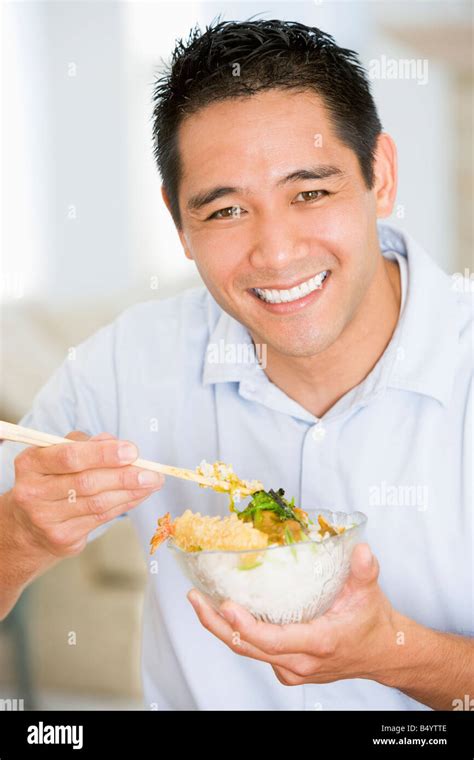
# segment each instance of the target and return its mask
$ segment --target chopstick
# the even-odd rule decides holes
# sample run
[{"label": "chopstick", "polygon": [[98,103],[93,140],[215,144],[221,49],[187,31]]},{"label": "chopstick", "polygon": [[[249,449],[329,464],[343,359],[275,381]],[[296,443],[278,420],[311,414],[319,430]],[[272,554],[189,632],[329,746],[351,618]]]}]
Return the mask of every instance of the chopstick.
[{"label": "chopstick", "polygon": [[[78,443],[73,440],[35,430],[4,421],[0,421],[0,441],[5,440],[43,447],[66,443]],[[192,470],[159,463],[148,460],[137,458],[131,465],[144,469],[195,482],[201,485],[214,488],[218,487],[228,491],[231,485],[226,481],[218,481],[213,478],[204,477]],[[240,493],[245,496],[254,493],[254,489],[240,488]]]}]

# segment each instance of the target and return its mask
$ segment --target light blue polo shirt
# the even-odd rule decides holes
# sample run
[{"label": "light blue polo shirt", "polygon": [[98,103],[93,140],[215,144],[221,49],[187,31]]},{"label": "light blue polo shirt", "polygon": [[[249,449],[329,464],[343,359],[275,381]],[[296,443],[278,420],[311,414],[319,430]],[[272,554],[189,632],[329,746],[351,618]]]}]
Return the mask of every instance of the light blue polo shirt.
[{"label": "light blue polo shirt", "polygon": [[[383,255],[394,258],[400,266],[402,290],[400,318],[390,344],[372,371],[319,419],[281,391],[240,347],[253,345],[246,328],[222,311],[204,287],[190,290],[170,299],[136,304],[79,346],[74,360],[66,359],[36,397],[30,411],[19,423],[61,436],[76,428],[93,434],[105,431],[135,442],[144,458],[193,469],[202,459],[230,462],[242,477],[262,479],[266,487],[282,487],[301,507],[363,512],[368,515],[367,538],[381,565],[380,585],[396,609],[427,627],[473,636],[473,374],[472,293],[467,279],[455,280],[441,271],[413,238],[388,225],[379,224],[379,237]],[[287,687],[278,682],[270,665],[236,655],[201,626],[185,595],[190,587],[166,547],[150,558],[149,542],[159,516],[168,511],[175,517],[188,508],[206,514],[227,514],[227,497],[169,476],[163,489],[129,514],[142,544],[149,575],[144,607],[142,660],[145,709],[281,709],[304,710],[353,709],[428,709],[395,689],[364,679],[350,679],[322,685]],[[13,444],[2,445],[2,492],[11,487],[13,478],[12,457],[22,448]],[[95,538],[109,526],[102,526],[90,536]]]}]

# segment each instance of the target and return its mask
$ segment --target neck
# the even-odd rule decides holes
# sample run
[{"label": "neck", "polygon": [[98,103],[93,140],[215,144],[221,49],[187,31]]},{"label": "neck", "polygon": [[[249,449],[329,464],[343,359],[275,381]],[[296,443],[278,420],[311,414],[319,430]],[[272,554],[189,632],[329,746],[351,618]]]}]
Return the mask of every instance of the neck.
[{"label": "neck", "polygon": [[357,313],[335,342],[324,351],[309,357],[291,357],[275,352],[268,345],[266,373],[270,380],[288,395],[319,419],[345,394],[365,379],[387,348],[398,321],[401,297],[401,288],[398,262],[386,259],[381,254],[376,274]]}]

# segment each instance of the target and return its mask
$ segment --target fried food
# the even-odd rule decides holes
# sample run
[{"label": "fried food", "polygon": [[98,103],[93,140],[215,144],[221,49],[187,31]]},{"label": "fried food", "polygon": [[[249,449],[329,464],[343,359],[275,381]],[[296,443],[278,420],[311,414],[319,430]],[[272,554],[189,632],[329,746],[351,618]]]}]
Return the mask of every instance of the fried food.
[{"label": "fried food", "polygon": [[219,550],[226,551],[259,549],[266,548],[268,544],[268,536],[259,530],[254,528],[251,523],[241,521],[235,513],[223,518],[219,516],[211,517],[192,512],[188,509],[179,517],[171,521],[169,512],[158,520],[158,528],[151,541],[151,550],[152,554],[165,539],[172,537],[175,544],[184,551],[193,552],[204,550]]},{"label": "fried food", "polygon": [[[161,543],[168,538],[172,538],[176,546],[188,552],[209,551],[234,551],[259,550],[275,545],[287,545],[310,540],[319,541],[330,536],[337,536],[346,529],[331,525],[319,514],[318,519],[318,526],[314,525],[304,510],[294,506],[294,499],[286,500],[283,489],[265,491],[261,489],[252,494],[251,500],[247,507],[239,512],[235,510],[233,500],[244,483],[248,488],[249,482],[239,480],[230,466],[218,461],[213,466],[202,463],[197,470],[208,478],[212,475],[218,479],[227,479],[232,488],[231,514],[223,518],[219,516],[203,516],[188,509],[179,517],[172,521],[169,512],[159,519],[156,531],[151,540],[151,553],[153,554]],[[223,491],[222,487],[215,490]]]}]

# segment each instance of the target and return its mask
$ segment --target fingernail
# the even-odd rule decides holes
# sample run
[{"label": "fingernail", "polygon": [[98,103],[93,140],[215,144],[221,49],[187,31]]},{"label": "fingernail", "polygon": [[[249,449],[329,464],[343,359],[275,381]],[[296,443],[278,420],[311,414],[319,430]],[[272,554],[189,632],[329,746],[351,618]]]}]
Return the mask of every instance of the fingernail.
[{"label": "fingernail", "polygon": [[157,473],[150,471],[143,471],[138,474],[138,481],[140,485],[145,486],[150,486],[159,485],[161,482],[161,476]]},{"label": "fingernail", "polygon": [[117,455],[120,461],[124,463],[134,461],[138,455],[136,447],[132,444],[124,444],[119,447],[117,451]]},{"label": "fingernail", "polygon": [[366,551],[363,560],[364,563],[367,568],[372,567],[374,560],[374,556],[371,551],[369,547],[368,546]]}]

